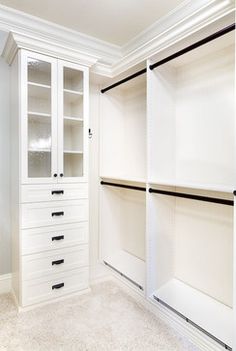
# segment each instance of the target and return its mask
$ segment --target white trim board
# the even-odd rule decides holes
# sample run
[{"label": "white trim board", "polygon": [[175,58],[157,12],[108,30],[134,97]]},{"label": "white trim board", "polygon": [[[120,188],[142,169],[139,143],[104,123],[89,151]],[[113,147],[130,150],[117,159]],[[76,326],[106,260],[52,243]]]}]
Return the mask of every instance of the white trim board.
[{"label": "white trim board", "polygon": [[5,275],[0,275],[0,294],[7,293],[11,292],[12,280],[12,275],[10,274],[3,274]]},{"label": "white trim board", "polygon": [[[11,31],[12,35],[8,41],[8,45],[3,55],[9,63],[15,54],[16,46],[43,53],[56,56],[62,59],[84,64],[92,68],[93,73],[99,74],[109,77],[113,77],[138,64],[155,53],[159,52],[187,37],[201,30],[209,25],[226,17],[231,14],[233,19],[235,4],[234,0],[201,0],[195,1],[185,0],[182,4],[127,43],[122,47],[108,43],[76,31],[71,30],[61,26],[4,6],[0,6],[0,29],[7,32]],[[13,39],[16,44],[13,44]]]}]

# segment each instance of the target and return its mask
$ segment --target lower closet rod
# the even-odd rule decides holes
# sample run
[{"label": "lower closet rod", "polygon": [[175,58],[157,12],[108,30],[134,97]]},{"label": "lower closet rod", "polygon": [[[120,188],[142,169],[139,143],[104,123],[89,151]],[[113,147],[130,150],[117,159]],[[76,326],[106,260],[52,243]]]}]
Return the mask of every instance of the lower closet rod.
[{"label": "lower closet rod", "polygon": [[102,185],[106,185],[110,186],[123,188],[128,189],[140,191],[146,191],[146,188],[144,187],[133,186],[129,185],[114,183],[102,181],[99,183]]},{"label": "lower closet rod", "polygon": [[234,206],[234,201],[232,200],[223,199],[219,198],[214,198],[205,196],[190,194],[169,191],[150,188],[149,187],[149,192],[151,193],[155,193],[164,195],[178,197],[196,200],[215,203],[231,206]]}]

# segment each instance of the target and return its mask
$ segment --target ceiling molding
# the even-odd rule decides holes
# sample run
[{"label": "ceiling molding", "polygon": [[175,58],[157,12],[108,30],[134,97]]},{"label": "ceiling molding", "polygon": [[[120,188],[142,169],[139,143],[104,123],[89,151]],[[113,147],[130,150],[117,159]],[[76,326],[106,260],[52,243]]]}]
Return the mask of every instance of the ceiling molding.
[{"label": "ceiling molding", "polygon": [[41,52],[71,61],[82,63],[92,68],[92,72],[109,77],[113,77],[136,65],[157,53],[162,51],[195,33],[200,32],[211,24],[229,16],[234,16],[235,4],[234,0],[185,0],[181,5],[149,27],[122,47],[120,47],[78,32],[7,7],[0,5],[0,30],[11,32],[8,39],[4,52],[4,56],[10,63],[14,56],[18,47]]},{"label": "ceiling molding", "polygon": [[64,48],[67,50],[72,51],[72,59],[74,55],[81,53],[81,56],[87,55],[94,58],[103,64],[110,65],[121,58],[121,52],[120,47],[70,29],[64,27],[14,9],[0,5],[0,30],[14,33],[17,38],[21,37],[20,41],[25,43],[33,44],[33,40],[35,40],[35,47],[38,40],[39,50],[43,45],[43,41],[47,47],[47,45],[51,46],[52,52],[54,47],[57,53]]},{"label": "ceiling molding", "polygon": [[53,56],[64,60],[71,61],[91,67],[97,62],[100,57],[92,55],[87,52],[83,52],[70,46],[69,44],[63,45],[42,39],[38,36],[30,36],[18,33],[11,31],[9,35],[4,49],[2,55],[7,62],[11,64],[16,54],[18,49],[25,49],[33,51],[42,53],[49,56]]},{"label": "ceiling molding", "polygon": [[[226,26],[230,19],[235,22],[235,4],[234,0],[200,0],[196,1],[186,1],[174,11],[163,19],[157,22],[144,32],[130,42],[122,49],[123,55],[122,59],[113,64],[112,69],[112,75],[115,76],[158,53],[177,43],[193,34],[202,30],[219,21],[223,18],[225,18]],[[177,17],[180,21],[175,21]],[[199,5],[196,7],[196,2]]]}]

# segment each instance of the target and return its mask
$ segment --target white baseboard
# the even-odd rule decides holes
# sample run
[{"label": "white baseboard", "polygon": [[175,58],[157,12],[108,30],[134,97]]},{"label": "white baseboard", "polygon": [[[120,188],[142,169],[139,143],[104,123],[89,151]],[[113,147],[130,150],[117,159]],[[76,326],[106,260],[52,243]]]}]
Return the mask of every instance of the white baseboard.
[{"label": "white baseboard", "polygon": [[0,294],[7,293],[11,292],[12,282],[12,275],[10,274],[3,274],[5,275],[0,275]]}]

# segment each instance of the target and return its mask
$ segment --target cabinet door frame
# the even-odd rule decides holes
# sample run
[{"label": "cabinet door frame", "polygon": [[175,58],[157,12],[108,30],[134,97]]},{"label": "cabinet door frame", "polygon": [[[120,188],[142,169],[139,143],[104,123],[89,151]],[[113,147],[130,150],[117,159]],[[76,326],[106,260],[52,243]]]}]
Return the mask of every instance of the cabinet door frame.
[{"label": "cabinet door frame", "polygon": [[[53,176],[57,173],[57,107],[57,59],[48,56],[25,50],[21,50],[20,59],[20,80],[21,84],[20,89],[20,99],[21,103],[20,110],[20,122],[21,144],[21,184],[26,184],[57,183],[57,178]],[[28,68],[27,64],[28,62],[28,58],[31,58],[49,63],[51,66],[51,177],[40,177],[30,178],[28,175]]]},{"label": "cabinet door frame", "polygon": [[[73,183],[88,182],[88,143],[89,109],[89,71],[88,67],[83,66],[73,63],[61,60],[58,60],[58,176],[58,183]],[[83,72],[83,176],[79,177],[65,177],[67,176],[60,177],[60,173],[64,175],[64,91],[63,93],[64,85],[64,68],[69,68]]]}]

